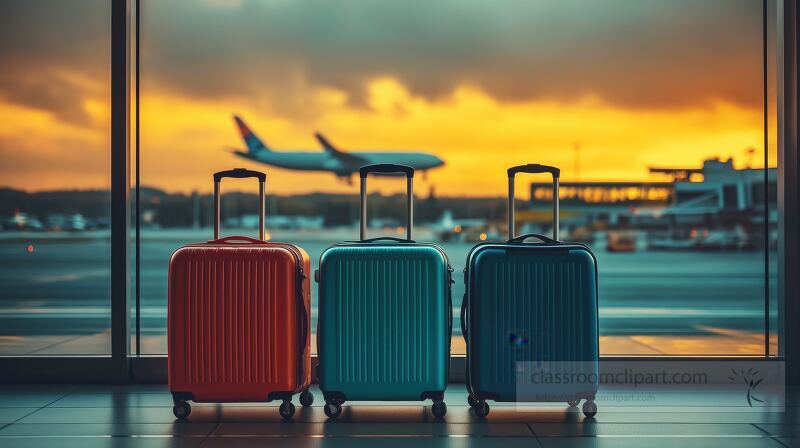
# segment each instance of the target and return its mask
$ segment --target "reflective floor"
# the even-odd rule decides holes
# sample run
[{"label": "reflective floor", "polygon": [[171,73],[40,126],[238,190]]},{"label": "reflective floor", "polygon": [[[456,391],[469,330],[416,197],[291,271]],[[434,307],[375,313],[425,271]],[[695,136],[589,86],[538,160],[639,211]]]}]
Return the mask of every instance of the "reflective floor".
[{"label": "reflective floor", "polygon": [[579,447],[763,447],[800,446],[800,411],[790,399],[783,410],[756,411],[728,405],[741,397],[708,394],[717,405],[697,405],[709,401],[696,392],[659,398],[656,405],[644,406],[601,405],[596,418],[588,419],[562,405],[532,405],[492,404],[491,414],[483,421],[473,416],[467,405],[463,385],[453,384],[447,395],[448,413],[442,422],[432,418],[430,407],[415,403],[347,403],[338,421],[329,422],[323,412],[321,394],[316,390],[314,407],[304,409],[299,406],[293,421],[282,423],[275,403],[226,405],[194,404],[188,422],[176,422],[172,414],[171,398],[165,385],[105,386],[80,385],[24,386],[0,385],[0,447],[165,447],[169,446],[192,447],[288,446],[365,447]]}]

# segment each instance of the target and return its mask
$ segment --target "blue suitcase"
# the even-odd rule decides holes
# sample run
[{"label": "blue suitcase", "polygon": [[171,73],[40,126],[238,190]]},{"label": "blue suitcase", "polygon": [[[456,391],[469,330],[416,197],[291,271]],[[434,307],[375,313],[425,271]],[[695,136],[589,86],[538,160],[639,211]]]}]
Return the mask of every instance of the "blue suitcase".
[{"label": "blue suitcase", "polygon": [[[451,286],[452,270],[445,254],[437,245],[417,243],[411,239],[413,212],[413,168],[400,165],[380,164],[361,167],[361,209],[360,240],[334,245],[323,252],[316,278],[319,284],[319,317],[317,335],[319,385],[326,402],[324,412],[332,420],[340,415],[345,400],[433,400],[432,412],[438,419],[447,412],[443,399],[448,377],[452,322]],[[407,179],[408,209],[407,239],[381,238],[366,239],[366,179],[369,172],[384,173],[404,173]]]},{"label": "blue suitcase", "polygon": [[[583,412],[588,418],[596,415],[597,407],[594,401],[598,386],[599,335],[598,330],[598,303],[596,259],[588,246],[558,241],[559,218],[558,185],[560,172],[558,168],[535,164],[508,168],[509,194],[509,240],[504,243],[480,243],[469,252],[464,273],[466,289],[461,311],[461,325],[467,348],[467,365],[466,380],[470,405],[477,416],[484,417],[490,412],[486,399],[501,401],[567,402],[571,407],[577,407],[584,398]],[[551,173],[553,178],[553,239],[533,233],[514,237],[514,176],[519,173]],[[530,238],[540,239],[537,243],[525,242]]]}]

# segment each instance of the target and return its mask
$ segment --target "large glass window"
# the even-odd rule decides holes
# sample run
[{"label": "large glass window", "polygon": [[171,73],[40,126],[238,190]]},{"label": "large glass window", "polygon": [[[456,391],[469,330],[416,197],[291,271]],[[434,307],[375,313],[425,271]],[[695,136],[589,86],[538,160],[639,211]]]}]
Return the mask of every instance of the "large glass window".
[{"label": "large glass window", "polygon": [[[294,242],[309,251],[315,267],[326,246],[357,237],[357,184],[351,170],[383,151],[389,160],[428,167],[416,180],[416,239],[441,243],[455,269],[453,354],[465,353],[457,318],[464,289],[460,274],[470,248],[479,241],[505,239],[506,167],[522,163],[546,163],[562,167],[562,239],[589,243],[599,259],[601,352],[606,355],[762,355],[776,352],[776,340],[766,332],[767,272],[776,273],[774,264],[765,263],[765,249],[776,246],[776,229],[775,198],[774,150],[765,159],[762,3],[746,0],[560,1],[335,2],[207,1],[142,0],[140,81],[141,131],[141,353],[165,354],[167,269],[170,253],[183,244],[211,239],[211,173],[239,165],[268,172],[267,224],[270,239]],[[403,234],[402,183],[376,180],[369,212],[373,233]],[[549,186],[543,179],[519,178],[518,230],[549,232]],[[223,226],[230,233],[255,234],[255,189],[232,183],[223,198]]]},{"label": "large glass window", "polygon": [[109,213],[110,2],[103,0],[39,1],[5,0],[0,3],[0,206],[0,355],[62,355],[110,353],[110,265]]}]

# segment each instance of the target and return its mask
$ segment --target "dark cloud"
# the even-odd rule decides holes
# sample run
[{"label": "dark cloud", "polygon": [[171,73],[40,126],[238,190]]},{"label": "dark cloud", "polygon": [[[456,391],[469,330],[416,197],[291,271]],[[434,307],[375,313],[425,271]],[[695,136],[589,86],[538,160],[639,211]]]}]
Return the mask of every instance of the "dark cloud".
[{"label": "dark cloud", "polygon": [[[145,93],[164,89],[197,98],[237,97],[287,115],[314,113],[310,87],[325,86],[345,90],[352,104],[363,104],[367,80],[381,76],[395,76],[415,94],[434,100],[447,95],[459,84],[472,84],[501,101],[544,99],[570,101],[592,93],[617,106],[631,108],[673,108],[703,106],[720,99],[754,107],[761,103],[761,31],[760,2],[749,0],[537,0],[408,0],[392,2],[361,0],[320,1],[244,0],[233,7],[218,7],[219,1],[143,0],[142,88]],[[0,96],[50,110],[66,119],[80,120],[80,109],[66,104],[82,94],[81,88],[57,76],[56,68],[66,65],[97,77],[107,76],[108,7],[106,1],[26,1],[0,2],[0,60],[13,62],[20,70],[0,70]],[[76,86],[77,94],[63,93]]]},{"label": "dark cloud", "polygon": [[366,80],[383,75],[396,76],[416,94],[431,98],[441,98],[462,82],[476,85],[494,97],[504,101],[539,99],[572,100],[591,93],[621,107],[667,108],[702,105],[719,98],[749,106],[761,104],[760,76],[761,32],[760,3],[747,0],[671,0],[463,1],[459,0],[384,2],[356,0],[332,2],[298,1],[243,1],[240,8],[189,8],[184,1],[147,2],[145,40],[147,51],[144,76],[150,75],[150,83],[196,96],[246,95],[276,99],[285,109],[302,109],[307,85],[328,86],[345,90],[356,102],[363,97]]},{"label": "dark cloud", "polygon": [[13,103],[51,112],[65,122],[81,125],[86,125],[90,123],[90,118],[84,107],[83,102],[87,95],[86,89],[76,83],[61,79],[57,75],[39,74],[28,74],[23,76],[0,76],[3,87],[3,98]]},{"label": "dark cloud", "polygon": [[84,101],[87,97],[108,98],[108,87],[110,60],[110,9],[107,0],[77,0],[66,2],[47,0],[3,0],[0,4],[0,61],[4,62],[0,74],[0,98],[12,103],[50,112],[63,121],[84,126],[89,123],[89,116],[84,107]]}]

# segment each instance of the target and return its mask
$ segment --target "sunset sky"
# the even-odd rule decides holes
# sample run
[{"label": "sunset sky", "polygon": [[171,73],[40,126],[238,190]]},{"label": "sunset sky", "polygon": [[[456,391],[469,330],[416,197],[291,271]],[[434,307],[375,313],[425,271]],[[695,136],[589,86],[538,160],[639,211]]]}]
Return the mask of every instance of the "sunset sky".
[{"label": "sunset sky", "polygon": [[[355,191],[328,173],[303,174],[254,164],[235,158],[227,148],[243,146],[230,115],[239,113],[266,143],[276,149],[319,149],[312,132],[321,131],[342,149],[409,149],[434,153],[447,162],[417,184],[423,195],[432,184],[439,195],[504,195],[506,166],[534,162],[560,165],[564,180],[648,180],[648,165],[697,166],[708,156],[735,157],[739,167],[746,165],[747,148],[755,147],[754,166],[763,166],[761,1],[754,0],[627,0],[374,1],[230,0],[142,0],[141,132],[142,184],[172,191],[209,190],[212,171],[240,166],[268,171],[270,192]],[[31,190],[70,188],[106,188],[109,184],[109,2],[94,0],[3,1],[0,11],[0,185]],[[401,185],[389,179],[377,185],[388,191]],[[580,147],[579,176],[575,169],[575,145]]]}]

